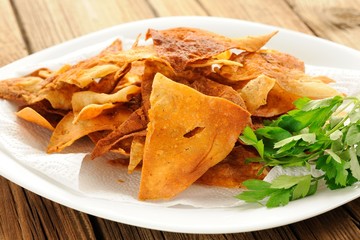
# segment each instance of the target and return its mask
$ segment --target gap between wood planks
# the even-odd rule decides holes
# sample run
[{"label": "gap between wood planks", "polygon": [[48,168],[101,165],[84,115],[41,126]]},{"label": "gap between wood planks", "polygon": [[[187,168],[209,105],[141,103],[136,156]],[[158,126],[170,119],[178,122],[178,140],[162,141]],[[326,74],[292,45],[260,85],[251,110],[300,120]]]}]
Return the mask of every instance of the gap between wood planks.
[{"label": "gap between wood planks", "polygon": [[27,37],[27,33],[25,30],[23,26],[23,22],[19,13],[14,3],[14,0],[9,0],[10,4],[16,20],[18,26],[27,52],[29,54],[33,53],[33,51],[31,48],[28,36]]}]

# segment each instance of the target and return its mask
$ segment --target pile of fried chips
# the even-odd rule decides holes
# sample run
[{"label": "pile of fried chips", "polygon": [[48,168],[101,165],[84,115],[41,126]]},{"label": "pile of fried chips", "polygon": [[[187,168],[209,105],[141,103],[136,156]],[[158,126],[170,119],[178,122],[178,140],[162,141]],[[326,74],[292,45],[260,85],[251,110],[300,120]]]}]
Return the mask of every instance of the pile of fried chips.
[{"label": "pile of fried chips", "polygon": [[306,96],[314,99],[329,97],[341,94],[327,84],[333,81],[325,76],[311,77],[305,74],[303,62],[290,55],[273,50],[261,49],[277,32],[259,36],[250,36],[238,38],[230,38],[198,29],[186,28],[175,28],[164,30],[148,29],[146,40],[151,39],[150,44],[140,45],[137,38],[131,49],[123,50],[121,41],[117,40],[96,56],[79,62],[74,65],[66,65],[55,71],[44,68],[22,77],[0,81],[0,97],[19,103],[21,107],[16,116],[39,125],[53,132],[47,148],[48,153],[60,152],[80,138],[87,136],[93,141],[94,147],[91,156],[96,158],[110,152],[117,153],[121,159],[125,159],[130,174],[136,169],[141,169],[141,179],[138,196],[140,200],[171,199],[195,182],[212,186],[233,187],[241,187],[244,180],[251,178],[264,178],[266,170],[260,175],[256,175],[262,166],[256,163],[245,164],[245,158],[257,156],[252,150],[240,143],[238,137],[246,126],[259,127],[264,119],[280,115],[292,109],[294,100]]}]

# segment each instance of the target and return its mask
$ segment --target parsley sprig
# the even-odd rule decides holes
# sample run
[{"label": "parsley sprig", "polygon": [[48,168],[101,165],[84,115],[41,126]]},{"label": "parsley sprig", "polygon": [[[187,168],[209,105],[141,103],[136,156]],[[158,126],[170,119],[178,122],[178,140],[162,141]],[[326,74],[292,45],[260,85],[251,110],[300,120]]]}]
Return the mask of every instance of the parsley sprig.
[{"label": "parsley sprig", "polygon": [[235,197],[248,202],[265,202],[266,207],[276,207],[286,205],[290,201],[305,197],[313,194],[317,191],[318,181],[324,179],[327,187],[332,190],[349,186],[360,180],[360,166],[359,162],[360,152],[360,99],[356,97],[349,97],[335,96],[335,97],[318,100],[311,100],[307,98],[301,98],[294,103],[296,108],[281,116],[277,120],[265,122],[265,126],[254,131],[247,126],[239,138],[244,144],[253,146],[259,152],[259,157],[250,159],[247,161],[264,163],[264,167],[280,166],[284,167],[297,166],[304,166],[308,168],[314,166],[324,174],[319,177],[315,177],[310,174],[303,176],[280,175],[270,183],[262,180],[248,180],[243,183],[247,189]]}]

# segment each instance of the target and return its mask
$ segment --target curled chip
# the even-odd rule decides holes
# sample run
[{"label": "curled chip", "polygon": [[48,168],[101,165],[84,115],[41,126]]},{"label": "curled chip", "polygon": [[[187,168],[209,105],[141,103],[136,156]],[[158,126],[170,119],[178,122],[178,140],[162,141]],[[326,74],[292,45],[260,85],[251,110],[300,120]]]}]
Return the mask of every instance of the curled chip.
[{"label": "curled chip", "polygon": [[145,136],[135,136],[131,144],[130,156],[128,168],[128,172],[131,173],[135,170],[135,168],[139,165],[143,158],[145,141]]},{"label": "curled chip", "polygon": [[78,139],[87,135],[90,133],[105,130],[111,130],[115,128],[123,122],[130,116],[131,112],[125,109],[119,109],[112,114],[103,114],[91,119],[85,120],[80,120],[74,123],[74,113],[70,112],[59,122],[54,131],[49,142],[47,152],[49,153],[62,151],[66,147],[70,146],[72,144]]},{"label": "curled chip", "polygon": [[14,78],[0,81],[0,97],[4,99],[8,99],[9,100],[18,102],[22,104],[29,104],[33,103],[37,96],[37,92],[41,89],[40,85],[44,79],[39,77],[29,76],[24,76],[26,77]]},{"label": "curled chip", "polygon": [[71,104],[72,102],[72,108],[75,115],[74,123],[75,121],[83,119],[89,119],[98,116],[103,110],[111,108],[116,106],[115,103],[128,102],[133,95],[140,92],[140,88],[134,85],[130,85],[123,88],[112,94],[97,93],[90,91],[85,91],[77,92],[73,94]]},{"label": "curled chip", "polygon": [[[250,113],[252,113],[261,106],[266,104],[267,102],[267,96],[270,91],[273,87],[276,81],[275,79],[268,77],[264,75],[261,75],[256,78],[250,81],[240,90],[240,94],[244,101],[247,108]],[[256,96],[255,98],[253,97]]]},{"label": "curled chip", "polygon": [[16,113],[17,116],[29,122],[31,122],[48,129],[52,131],[54,130],[54,127],[50,124],[51,123],[47,120],[41,115],[33,109],[29,107],[25,107]]}]

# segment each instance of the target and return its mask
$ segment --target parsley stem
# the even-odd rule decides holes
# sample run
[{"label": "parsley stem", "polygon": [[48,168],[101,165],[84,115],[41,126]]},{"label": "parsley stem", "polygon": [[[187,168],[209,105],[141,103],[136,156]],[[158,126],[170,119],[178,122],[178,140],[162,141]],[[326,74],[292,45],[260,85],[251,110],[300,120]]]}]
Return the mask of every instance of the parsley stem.
[{"label": "parsley stem", "polygon": [[339,110],[338,110],[333,114],[336,115],[342,112],[346,109],[353,104],[354,105],[351,110],[351,111],[346,114],[346,116],[344,116],[340,122],[335,125],[332,129],[325,134],[325,136],[329,136],[334,132],[340,128],[342,126],[343,126],[346,121],[349,117],[359,106],[359,100],[355,97],[347,97],[343,99],[345,100],[349,100],[350,102],[344,106],[344,107]]},{"label": "parsley stem", "polygon": [[316,177],[312,176],[312,181],[315,182],[313,181],[318,181],[325,178],[325,174],[322,175],[318,177]]},{"label": "parsley stem", "polygon": [[[337,115],[344,112],[346,108],[347,108],[353,103],[354,99],[348,98],[343,98],[344,101],[348,100],[352,100],[350,102],[341,108],[336,110],[333,114],[333,115]],[[341,107],[340,105],[338,108]]]}]

